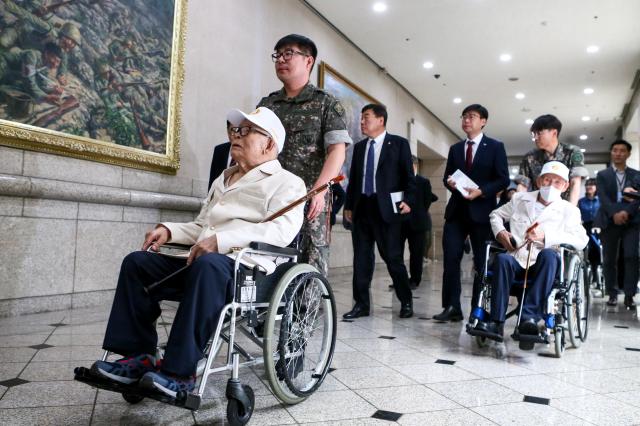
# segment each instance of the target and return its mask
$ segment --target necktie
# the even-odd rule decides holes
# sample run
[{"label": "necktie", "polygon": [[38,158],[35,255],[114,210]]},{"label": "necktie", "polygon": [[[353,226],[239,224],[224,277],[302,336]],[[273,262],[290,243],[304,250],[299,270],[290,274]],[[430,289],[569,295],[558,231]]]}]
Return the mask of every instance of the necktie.
[{"label": "necktie", "polygon": [[468,172],[470,171],[472,167],[473,157],[473,147],[474,141],[467,141],[466,159],[465,162],[466,171]]},{"label": "necktie", "polygon": [[375,173],[374,166],[374,157],[375,155],[374,150],[375,140],[371,140],[369,148],[367,154],[366,164],[365,179],[365,195],[370,196],[374,193],[374,177]]}]

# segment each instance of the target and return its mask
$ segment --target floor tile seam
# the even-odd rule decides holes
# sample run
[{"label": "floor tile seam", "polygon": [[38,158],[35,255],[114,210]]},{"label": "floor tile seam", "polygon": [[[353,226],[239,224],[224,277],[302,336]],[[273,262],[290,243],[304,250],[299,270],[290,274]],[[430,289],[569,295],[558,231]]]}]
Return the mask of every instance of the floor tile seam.
[{"label": "floor tile seam", "polygon": [[[22,369],[16,376],[16,378],[20,377],[33,360],[38,353],[39,353],[41,349],[38,349],[31,357],[29,360]],[[53,330],[52,330],[44,341],[45,342],[52,336],[56,329],[60,327],[61,326],[55,326]],[[68,317],[64,316],[63,316],[59,323],[60,324],[64,322],[64,320]],[[4,392],[6,393],[0,397],[1,401],[8,392]]]},{"label": "floor tile seam", "polygon": [[[489,379],[477,379],[471,380],[469,381],[473,381],[486,380],[493,384],[498,386],[508,391],[517,393],[523,397],[526,395],[521,392],[510,388],[506,386],[499,383],[494,382]],[[439,382],[435,383],[425,384],[425,386],[434,391],[434,392],[441,393],[434,389],[428,386],[432,384],[443,383],[452,383],[450,382]],[[494,404],[485,404],[481,406],[488,405],[497,405],[501,403],[496,403]],[[466,408],[470,408],[471,407],[463,406]]]},{"label": "floor tile seam", "polygon": [[[0,411],[3,410],[15,410],[19,409],[40,408],[52,408],[71,407],[90,406],[93,404],[89,402],[83,403],[66,404],[56,405],[29,405],[14,407],[0,407]],[[97,391],[97,388],[92,390]]]},{"label": "floor tile seam", "polygon": [[93,423],[93,419],[96,407],[98,396],[99,393],[97,389],[96,390],[94,397],[94,400],[92,406],[91,413],[88,424],[90,425]]},{"label": "floor tile seam", "polygon": [[[398,368],[400,367],[415,366],[420,366],[429,365],[427,364],[406,364],[408,365],[397,366]],[[460,368],[455,365],[448,365],[448,367],[456,368],[462,370],[466,373],[470,373],[469,372]],[[408,377],[407,375],[403,373],[396,368],[392,367],[388,367],[407,377]],[[447,380],[443,382],[460,381],[465,381],[463,380]],[[425,384],[427,383],[423,383],[417,382],[421,384]],[[433,382],[436,383],[443,383],[441,382]],[[410,377],[411,380],[415,380]],[[478,377],[479,380],[482,377]],[[445,365],[443,364],[437,364],[440,365]],[[478,376],[476,375],[474,374],[474,376]],[[470,379],[468,380],[472,380],[474,379]]]},{"label": "floor tile seam", "polygon": [[[480,416],[497,425],[500,425],[500,423],[495,422],[482,414],[476,411],[476,409],[481,409],[479,408],[494,406],[512,404],[517,404],[525,401],[521,401],[519,402],[500,403],[494,404],[488,404],[483,406],[479,406],[471,408],[467,408],[471,411]],[[555,410],[561,413],[567,414],[567,413],[561,410],[559,410],[555,407],[548,405],[549,409]],[[588,424],[592,425],[594,424],[587,421]],[[584,421],[584,419],[579,419]]]},{"label": "floor tile seam", "polygon": [[[563,405],[559,406],[552,406],[552,408],[554,408],[564,413],[568,414],[572,416],[588,423],[589,424],[594,425],[598,425],[598,423],[595,423],[586,418],[574,413],[568,411],[562,408],[565,406]],[[572,396],[574,397],[570,397],[554,398],[555,399],[565,399],[579,397],[584,397],[582,396]],[[612,398],[607,398],[619,402],[625,403],[624,402],[616,400]],[[626,405],[630,405],[628,404],[624,403]],[[633,408],[637,408],[632,406],[631,406]],[[582,414],[582,411],[579,412]],[[586,395],[584,396],[588,396],[590,395]]]},{"label": "floor tile seam", "polygon": [[[325,420],[315,420],[307,422],[301,422],[289,411],[289,407],[294,407],[298,404],[292,405],[283,404],[280,402],[281,403],[286,412],[291,416],[297,424],[304,424],[322,422],[328,422]],[[349,391],[354,394],[359,398],[369,404],[375,411],[376,407],[368,401],[363,398],[353,390],[347,387],[347,389],[335,391],[340,392]],[[364,419],[369,419],[372,417],[370,416],[366,417],[357,417],[346,419],[333,419],[327,421],[348,420],[359,419],[361,418]],[[314,396],[312,395],[309,397],[311,398]]]},{"label": "floor tile seam", "polygon": [[[543,373],[547,376],[563,382],[563,383],[578,387],[586,390],[595,394],[599,394],[600,392],[592,390],[574,382],[569,380],[564,380],[550,375],[553,373]],[[640,390],[640,380],[636,380],[626,379],[624,377],[616,376],[619,380],[627,380],[625,381],[634,385],[634,388],[628,390]],[[599,371],[606,371],[604,370],[584,370],[579,372],[580,374],[584,371],[588,372]],[[558,374],[566,374],[577,373],[575,372],[568,372],[564,373],[555,373]]]}]

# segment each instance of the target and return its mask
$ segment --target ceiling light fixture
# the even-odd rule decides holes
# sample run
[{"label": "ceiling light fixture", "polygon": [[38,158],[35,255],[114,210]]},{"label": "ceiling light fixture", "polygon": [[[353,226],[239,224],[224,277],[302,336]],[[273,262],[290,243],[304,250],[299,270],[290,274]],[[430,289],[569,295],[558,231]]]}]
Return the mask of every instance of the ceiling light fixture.
[{"label": "ceiling light fixture", "polygon": [[529,118],[530,119],[527,119],[525,120],[525,124],[529,125],[533,124],[534,120]]},{"label": "ceiling light fixture", "polygon": [[515,98],[520,100],[525,98],[525,94],[521,92],[519,92],[515,94]]},{"label": "ceiling light fixture", "polygon": [[584,141],[585,140],[589,139],[587,138],[589,137],[585,134],[583,134],[579,136],[579,139]]},{"label": "ceiling light fixture", "polygon": [[583,92],[585,95],[589,95],[594,93],[594,89],[592,88],[585,88],[583,91]]},{"label": "ceiling light fixture", "polygon": [[586,52],[589,53],[597,53],[599,51],[599,47],[595,45],[591,45],[586,48]]},{"label": "ceiling light fixture", "polygon": [[512,57],[510,54],[504,53],[500,55],[499,59],[503,62],[507,62],[511,61]]},{"label": "ceiling light fixture", "polygon": [[588,116],[582,116],[581,119],[583,122],[587,122],[591,120],[592,119]]},{"label": "ceiling light fixture", "polygon": [[585,148],[581,148],[580,150],[583,154],[584,152],[585,154],[586,150]]},{"label": "ceiling light fixture", "polygon": [[428,69],[430,69],[434,67],[434,64],[432,62],[428,61],[423,63],[423,68]]},{"label": "ceiling light fixture", "polygon": [[385,3],[381,2],[378,2],[373,5],[373,10],[378,13],[381,13],[387,10],[387,6]]},{"label": "ceiling light fixture", "polygon": [[457,97],[453,99],[453,103],[458,104],[462,102],[461,98]]}]

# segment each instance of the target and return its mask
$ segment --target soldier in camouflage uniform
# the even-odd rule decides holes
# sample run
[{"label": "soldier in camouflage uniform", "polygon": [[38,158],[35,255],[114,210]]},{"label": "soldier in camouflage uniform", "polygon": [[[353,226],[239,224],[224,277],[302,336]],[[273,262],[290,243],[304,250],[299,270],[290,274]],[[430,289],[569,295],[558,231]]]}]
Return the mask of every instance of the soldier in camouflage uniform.
[{"label": "soldier in camouflage uniform", "polygon": [[[284,147],[279,156],[279,160],[284,168],[302,178],[309,190],[324,184],[339,173],[345,158],[346,145],[352,142],[347,130],[346,113],[343,107],[335,97],[309,83],[309,77],[317,55],[317,49],[313,41],[301,35],[291,34],[280,39],[274,47],[275,53],[271,56],[275,63],[276,75],[283,84],[283,88],[262,99],[258,105],[267,107],[276,113],[286,129],[286,138]],[[329,248],[329,204],[326,192],[318,195],[309,201],[305,222],[300,233],[301,261],[311,264],[326,276],[328,272]]]},{"label": "soldier in camouflage uniform", "polygon": [[584,156],[579,147],[573,145],[560,143],[558,139],[561,130],[562,124],[555,116],[548,114],[539,117],[535,120],[530,129],[537,148],[532,150],[525,155],[521,162],[518,175],[514,180],[518,185],[518,190],[525,191],[537,190],[536,180],[540,173],[544,163],[553,160],[560,161],[570,169],[570,187],[562,196],[576,206],[579,198],[582,177],[586,178],[589,174],[584,165]]}]

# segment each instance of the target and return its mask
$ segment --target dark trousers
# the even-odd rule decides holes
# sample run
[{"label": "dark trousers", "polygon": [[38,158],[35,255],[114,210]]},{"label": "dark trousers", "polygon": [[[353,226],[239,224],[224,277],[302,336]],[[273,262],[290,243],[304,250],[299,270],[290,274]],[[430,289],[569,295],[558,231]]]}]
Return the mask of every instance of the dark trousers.
[{"label": "dark trousers", "polygon": [[409,286],[407,272],[403,259],[403,247],[404,242],[401,235],[401,223],[388,223],[384,222],[379,212],[376,196],[367,197],[363,195],[358,202],[357,215],[353,221],[352,238],[354,253],[353,263],[354,267],[352,284],[353,290],[353,296],[356,304],[368,309],[370,305],[369,287],[372,279],[375,265],[374,242],[387,266],[388,271],[391,277],[397,297],[403,303],[412,303],[412,293]]},{"label": "dark trousers", "polygon": [[[638,257],[639,229],[638,225],[630,226],[610,225],[605,229],[603,229],[600,236],[603,247],[603,268],[606,290],[609,295],[617,296],[618,292],[616,286],[618,282],[618,277],[623,274],[624,288],[624,292],[626,296],[635,296],[639,275],[638,269],[639,265]],[[618,261],[620,247],[622,248],[624,259],[624,267],[620,268]]]},{"label": "dark trousers", "polygon": [[[545,304],[548,296],[552,289],[554,281],[558,271],[560,261],[558,253],[551,249],[543,249],[539,253],[534,264],[529,269],[527,284],[522,310],[522,320],[533,319],[537,321],[543,318]],[[493,321],[504,322],[509,299],[510,289],[515,279],[523,280],[525,271],[511,254],[499,253],[493,264],[493,278],[491,298],[491,317]]]},{"label": "dark trousers", "polygon": [[149,296],[144,290],[145,287],[169,275],[186,264],[186,260],[173,258],[145,251],[137,251],[126,256],[123,261],[103,345],[104,349],[127,356],[142,354],[155,354],[158,338],[154,322],[159,316],[161,312],[159,301],[164,300],[181,301],[173,322],[162,366],[162,371],[179,376],[194,375],[197,363],[203,356],[203,351],[216,326],[221,310],[232,293],[233,271],[233,260],[224,255],[212,253],[201,256],[187,269],[154,289]]},{"label": "dark trousers", "polygon": [[418,284],[420,283],[422,278],[423,260],[426,242],[426,235],[425,231],[414,231],[411,226],[409,221],[404,221],[402,224],[402,233],[403,241],[402,245],[404,259],[404,247],[405,249],[404,241],[408,241],[408,244],[410,256],[409,268],[410,276],[410,282]]},{"label": "dark trousers", "polygon": [[461,283],[460,279],[461,269],[460,265],[463,254],[465,240],[469,235],[473,252],[473,260],[475,271],[471,304],[472,310],[477,304],[477,300],[481,285],[481,276],[485,259],[485,242],[492,239],[491,228],[489,224],[483,224],[473,223],[467,215],[461,215],[445,222],[442,239],[444,264],[443,264],[442,308],[451,306],[461,310],[460,298],[461,292]]},{"label": "dark trousers", "polygon": [[589,241],[587,247],[587,256],[591,269],[593,279],[595,280],[598,265],[600,265],[602,260],[600,258],[600,249],[598,245],[591,236],[592,235],[593,221],[589,221],[587,222],[583,222],[583,225],[589,238]]}]

